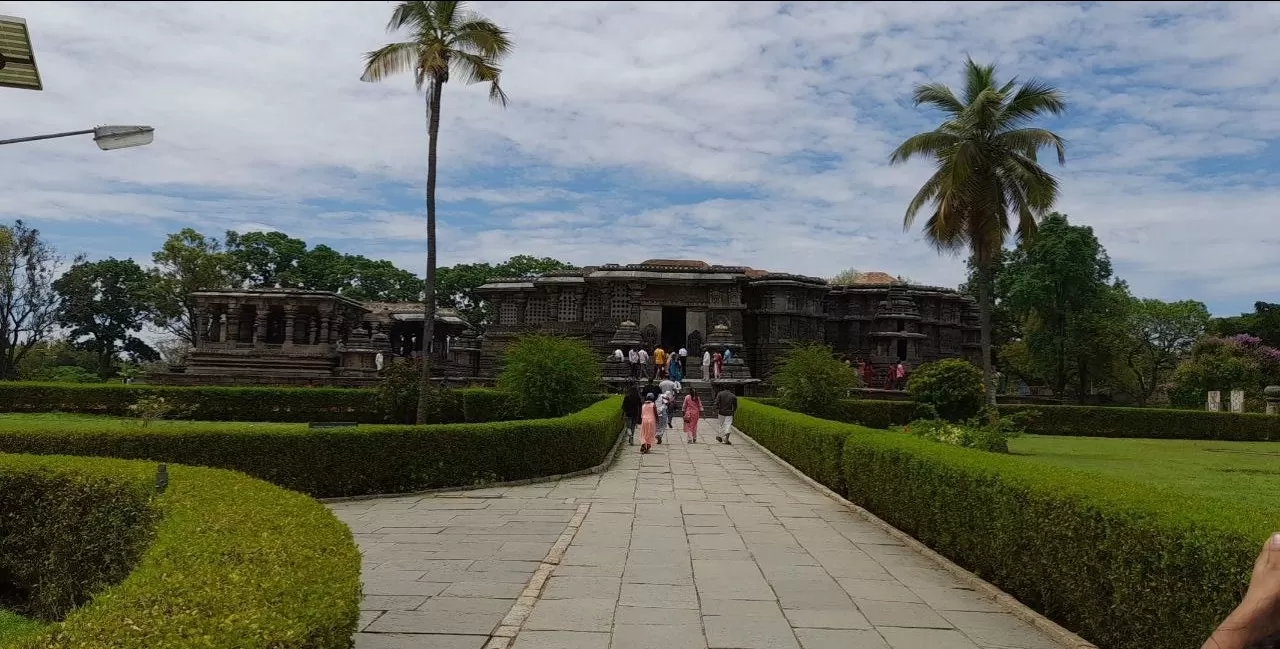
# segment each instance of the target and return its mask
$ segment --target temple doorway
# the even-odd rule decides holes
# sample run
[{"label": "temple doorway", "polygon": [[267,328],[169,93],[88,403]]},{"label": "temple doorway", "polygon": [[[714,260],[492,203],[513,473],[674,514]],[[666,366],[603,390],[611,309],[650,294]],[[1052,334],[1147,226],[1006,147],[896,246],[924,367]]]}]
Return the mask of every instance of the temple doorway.
[{"label": "temple doorway", "polygon": [[663,347],[670,350],[676,350],[685,346],[686,336],[686,307],[662,307],[661,343]]}]

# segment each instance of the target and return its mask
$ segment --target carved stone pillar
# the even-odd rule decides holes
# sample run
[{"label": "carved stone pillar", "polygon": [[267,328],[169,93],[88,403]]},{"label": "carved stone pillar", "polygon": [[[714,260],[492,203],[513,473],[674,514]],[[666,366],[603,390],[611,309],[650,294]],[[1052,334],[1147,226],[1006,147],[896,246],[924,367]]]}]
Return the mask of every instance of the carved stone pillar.
[{"label": "carved stone pillar", "polygon": [[255,307],[255,313],[253,335],[252,342],[255,347],[260,347],[265,343],[267,319],[269,312],[268,307],[264,304],[260,304]]},{"label": "carved stone pillar", "polygon": [[296,315],[296,307],[290,305],[284,307],[285,327],[283,344],[284,348],[291,348],[293,344]]},{"label": "carved stone pillar", "polygon": [[308,314],[306,324],[306,341],[308,345],[314,345],[318,342],[316,338],[318,331],[317,321],[314,315]]},{"label": "carved stone pillar", "polygon": [[528,295],[521,293],[517,299],[517,324],[522,325],[526,323],[526,313],[528,301]]},{"label": "carved stone pillar", "polygon": [[226,341],[234,344],[239,342],[241,306],[237,303],[230,303],[227,314],[227,332]]},{"label": "carved stone pillar", "polygon": [[217,317],[218,319],[218,342],[223,343],[227,342],[228,338],[229,312],[228,308],[224,305]]},{"label": "carved stone pillar", "polygon": [[322,317],[320,323],[320,342],[324,344],[329,344],[331,341],[330,337],[331,331],[330,333],[331,316],[329,313],[325,313]]}]

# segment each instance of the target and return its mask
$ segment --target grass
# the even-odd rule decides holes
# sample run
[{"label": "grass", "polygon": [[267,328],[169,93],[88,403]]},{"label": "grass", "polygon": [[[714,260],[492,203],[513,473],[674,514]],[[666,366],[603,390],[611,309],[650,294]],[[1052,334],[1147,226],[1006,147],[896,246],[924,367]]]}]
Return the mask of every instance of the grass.
[{"label": "grass", "polygon": [[0,609],[0,645],[5,645],[9,642],[15,641],[20,637],[43,628],[46,624]]},{"label": "grass", "polygon": [[1035,462],[1087,471],[1230,501],[1280,512],[1280,442],[1239,442],[1068,437],[1028,435],[1010,440],[1009,447],[1012,454]]}]

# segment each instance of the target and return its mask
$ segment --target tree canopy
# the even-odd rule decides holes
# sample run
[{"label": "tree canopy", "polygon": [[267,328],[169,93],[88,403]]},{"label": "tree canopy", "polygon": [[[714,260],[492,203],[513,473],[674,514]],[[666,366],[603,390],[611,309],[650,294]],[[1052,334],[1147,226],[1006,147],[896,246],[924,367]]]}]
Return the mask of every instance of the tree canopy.
[{"label": "tree canopy", "polygon": [[97,359],[96,370],[101,378],[113,375],[118,355],[123,352],[140,361],[154,361],[160,355],[135,334],[141,331],[151,312],[150,304],[155,276],[149,274],[131,259],[123,260],[109,258],[101,261],[76,263],[52,284],[60,299],[60,307],[57,314],[58,324],[69,330],[69,339],[78,347],[94,353]]},{"label": "tree canopy", "polygon": [[10,225],[0,225],[0,381],[17,378],[18,367],[32,348],[47,338],[55,326],[59,298],[53,288],[58,266],[62,260],[53,247],[41,238],[39,231],[19,220]]}]

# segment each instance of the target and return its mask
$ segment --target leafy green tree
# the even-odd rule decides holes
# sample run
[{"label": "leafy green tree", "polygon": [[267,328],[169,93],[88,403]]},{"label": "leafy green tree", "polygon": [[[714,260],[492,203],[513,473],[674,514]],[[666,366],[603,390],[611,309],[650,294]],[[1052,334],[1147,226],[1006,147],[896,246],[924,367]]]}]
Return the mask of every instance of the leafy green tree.
[{"label": "leafy green tree", "polygon": [[57,316],[59,325],[70,330],[69,338],[76,346],[94,353],[97,359],[96,372],[104,379],[110,377],[122,351],[146,359],[158,358],[158,354],[134,335],[142,329],[152,311],[150,299],[154,294],[152,287],[154,279],[133,260],[108,258],[102,261],[77,263],[52,284],[61,301]]},{"label": "leafy green tree", "polygon": [[813,344],[795,346],[781,357],[770,379],[777,391],[784,408],[820,417],[829,416],[837,412],[839,401],[849,398],[851,391],[859,385],[859,380],[851,367],[835,357],[831,347]]},{"label": "leafy green tree", "polygon": [[995,402],[992,361],[992,320],[991,269],[997,251],[1001,250],[1012,230],[1020,240],[1034,236],[1039,219],[1050,211],[1058,196],[1058,181],[1036,161],[1040,148],[1055,148],[1060,164],[1065,162],[1064,140],[1048,130],[1027,125],[1045,114],[1059,115],[1065,110],[1065,102],[1059,90],[1034,78],[1018,86],[1016,79],[1002,85],[996,81],[995,66],[979,65],[970,59],[966,62],[963,98],[957,97],[949,87],[936,83],[916,85],[913,97],[916,105],[927,105],[942,111],[946,118],[936,129],[907,138],[891,155],[891,163],[900,164],[921,156],[933,162],[936,170],[907,206],[903,225],[909,228],[922,208],[931,203],[933,210],[925,225],[925,237],[941,251],[968,250],[978,269],[977,290],[980,312],[984,383],[990,404]]},{"label": "leafy green tree", "polygon": [[585,407],[592,397],[603,389],[599,360],[584,341],[568,337],[538,334],[531,334],[519,338],[506,348],[503,367],[498,379],[498,387],[511,393],[523,413],[530,418],[555,417],[565,415]]},{"label": "leafy green tree", "polygon": [[515,255],[496,267],[502,276],[513,277],[519,277],[540,276],[553,271],[568,270],[574,269],[574,266],[550,257],[536,257],[528,255]]},{"label": "leafy green tree", "polygon": [[61,260],[54,248],[41,238],[38,230],[29,227],[20,220],[10,225],[0,225],[0,380],[11,380],[17,378],[19,366],[31,349],[47,338],[55,326],[58,303],[57,295],[53,288],[53,282]]},{"label": "leafy green tree", "polygon": [[1009,255],[1008,263],[1002,271],[996,292],[1006,296],[1004,303],[1014,317],[1020,320],[1031,366],[1041,378],[1047,381],[1056,394],[1063,395],[1072,386],[1081,399],[1090,392],[1092,383],[1108,364],[1110,347],[1099,343],[1123,319],[1123,306],[1127,297],[1109,284],[1112,271],[1109,258],[1090,227],[1071,225],[1065,215],[1053,213],[1041,223],[1036,238],[1024,242]]},{"label": "leafy green tree", "polygon": [[847,286],[856,284],[864,273],[854,268],[848,268],[838,273],[829,279],[828,283],[833,286]]},{"label": "leafy green tree", "polygon": [[350,284],[339,292],[354,299],[374,301],[416,302],[421,300],[422,290],[422,280],[415,275],[398,267],[386,260],[371,260],[361,256],[347,256],[345,262],[350,271]]},{"label": "leafy green tree", "polygon": [[498,278],[535,276],[554,271],[574,269],[573,265],[548,257],[539,258],[527,255],[517,255],[500,264],[494,265],[489,263],[459,264],[438,269],[436,282],[439,305],[457,309],[464,319],[475,326],[482,328],[490,319],[489,309],[476,290],[481,286]]},{"label": "leafy green tree", "polygon": [[[511,51],[512,45],[505,31],[490,21],[467,9],[464,2],[440,0],[408,0],[397,4],[386,27],[391,34],[407,28],[409,39],[389,44],[366,54],[362,81],[375,82],[402,71],[412,71],[416,88],[426,94],[428,125],[428,169],[426,182],[427,240],[427,260],[424,287],[424,340],[432,340],[435,316],[436,242],[436,195],[437,157],[442,91],[452,74],[457,74],[464,83],[488,83],[492,100],[505,106],[506,97],[499,85],[501,60]],[[430,361],[423,363],[417,422],[426,422],[428,408],[427,397],[430,374]]]},{"label": "leafy green tree", "polygon": [[1118,356],[1123,364],[1125,384],[1140,405],[1147,405],[1157,391],[1170,377],[1182,357],[1188,353],[1197,339],[1204,334],[1210,320],[1210,314],[1203,303],[1192,300],[1169,302],[1153,299],[1129,299],[1123,325],[1119,330],[1121,334]]},{"label": "leafy green tree", "polygon": [[1230,336],[1242,334],[1249,334],[1260,338],[1264,344],[1274,347],[1280,347],[1280,303],[1271,303],[1259,301],[1254,303],[1254,312],[1231,317],[1216,318],[1212,320],[1210,327],[1213,334],[1220,336]]},{"label": "leafy green tree", "polygon": [[921,365],[908,378],[907,393],[913,401],[931,406],[942,419],[954,422],[966,421],[978,415],[984,405],[984,388],[982,371],[967,361],[953,358],[941,360]]},{"label": "leafy green tree", "polygon": [[222,243],[216,238],[207,237],[191,228],[185,228],[179,232],[168,235],[161,249],[151,255],[155,265],[152,302],[153,307],[152,320],[155,325],[190,345],[196,340],[196,323],[195,306],[189,295],[195,291],[225,289],[238,285],[234,260],[223,250]]},{"label": "leafy green tree", "polygon": [[[100,380],[96,374],[98,360],[94,353],[76,347],[69,341],[63,338],[42,341],[33,346],[19,364],[17,378],[24,381],[68,382],[90,382]],[[88,381],[68,377],[87,376]]]},{"label": "leafy green tree", "polygon": [[1194,344],[1189,355],[1177,368],[1169,392],[1171,404],[1177,407],[1196,408],[1204,407],[1207,392],[1216,390],[1225,393],[1236,389],[1245,390],[1247,400],[1259,402],[1264,386],[1280,384],[1280,349],[1265,345],[1260,338],[1245,333],[1227,337],[1204,337]]},{"label": "leafy green tree", "polygon": [[225,247],[236,274],[249,286],[255,288],[302,288],[302,282],[298,272],[298,264],[307,254],[307,245],[305,241],[291,237],[282,232],[249,232],[242,234],[227,230],[225,237]]}]

